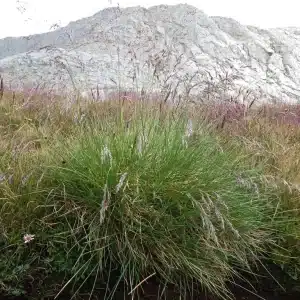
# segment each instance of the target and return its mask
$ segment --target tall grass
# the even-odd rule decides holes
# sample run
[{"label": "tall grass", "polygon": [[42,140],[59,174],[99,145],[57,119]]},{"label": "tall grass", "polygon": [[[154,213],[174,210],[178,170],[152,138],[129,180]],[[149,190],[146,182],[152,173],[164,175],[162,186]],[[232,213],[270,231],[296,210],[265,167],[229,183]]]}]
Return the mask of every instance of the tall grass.
[{"label": "tall grass", "polygon": [[[38,102],[29,102],[25,108],[21,102],[12,107],[7,97],[2,101],[1,146],[0,220],[1,248],[0,289],[7,293],[21,293],[23,288],[29,281],[42,286],[49,285],[48,278],[59,275],[54,292],[59,293],[70,287],[74,295],[87,285],[91,294],[97,289],[100,283],[107,282],[104,294],[106,299],[113,299],[120,283],[125,284],[127,294],[136,295],[145,281],[153,277],[158,278],[162,286],[169,284],[175,284],[183,297],[194,289],[193,283],[214,294],[223,297],[230,297],[226,283],[242,276],[243,272],[251,273],[272,250],[282,245],[277,241],[287,237],[286,221],[290,215],[285,213],[289,206],[282,202],[283,196],[279,185],[270,184],[266,171],[265,159],[252,160],[250,147],[235,140],[226,143],[218,137],[218,133],[205,126],[202,120],[191,116],[187,110],[158,107],[151,105],[107,103],[72,106],[66,111],[62,105],[55,102],[41,107]],[[22,238],[26,234],[33,234],[35,239],[24,245]],[[35,282],[36,278],[45,282],[41,284]],[[113,276],[115,285],[110,285]],[[14,147],[24,145],[28,147]]]},{"label": "tall grass", "polygon": [[232,266],[236,264],[241,268],[248,268],[249,259],[257,259],[263,246],[270,237],[265,221],[273,215],[268,204],[268,193],[259,194],[259,176],[254,172],[246,175],[243,183],[237,184],[243,170],[237,151],[232,149],[223,150],[213,138],[206,133],[184,142],[186,122],[170,120],[159,121],[146,119],[133,121],[129,128],[112,128],[104,134],[95,130],[78,134],[76,138],[63,144],[63,159],[66,163],[65,167],[54,168],[52,175],[55,180],[52,187],[59,187],[66,197],[84,209],[86,215],[76,227],[80,233],[76,240],[89,246],[82,254],[99,249],[98,261],[101,272],[107,268],[105,260],[124,267],[124,275],[133,289],[141,279],[153,273],[159,274],[167,282],[196,280],[211,291],[222,295],[226,291],[225,284],[227,277],[235,272]]}]

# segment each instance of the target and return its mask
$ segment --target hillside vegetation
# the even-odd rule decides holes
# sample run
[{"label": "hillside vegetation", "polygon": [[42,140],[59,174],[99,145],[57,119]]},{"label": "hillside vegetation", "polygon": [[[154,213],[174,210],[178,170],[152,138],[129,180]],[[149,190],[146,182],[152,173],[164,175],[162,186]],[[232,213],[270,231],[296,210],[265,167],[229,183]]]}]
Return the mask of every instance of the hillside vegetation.
[{"label": "hillside vegetation", "polygon": [[136,101],[109,100],[101,102],[83,100],[68,103],[63,99],[39,95],[28,97],[18,94],[4,93],[0,102],[0,295],[24,295],[53,298],[68,292],[75,298],[86,294],[88,299],[101,292],[105,299],[115,299],[121,285],[126,297],[137,297],[142,291],[143,284],[152,279],[159,283],[161,296],[168,285],[175,286],[182,300],[200,288],[220,297],[232,297],[228,286],[255,278],[261,269],[268,270],[268,265],[275,265],[283,270],[279,279],[269,271],[270,278],[278,283],[278,288],[284,289],[286,282],[297,281],[300,271],[300,171],[300,110],[298,105],[252,107],[248,110],[242,105],[231,102],[172,106],[165,103]]}]

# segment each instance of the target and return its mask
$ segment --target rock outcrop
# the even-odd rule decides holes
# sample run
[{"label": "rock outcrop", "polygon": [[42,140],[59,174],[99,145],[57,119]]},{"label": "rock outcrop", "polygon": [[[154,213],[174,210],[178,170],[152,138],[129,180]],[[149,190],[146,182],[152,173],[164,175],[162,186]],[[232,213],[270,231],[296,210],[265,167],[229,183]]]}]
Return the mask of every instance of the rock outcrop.
[{"label": "rock outcrop", "polygon": [[232,19],[221,17],[210,17],[201,11],[191,6],[182,4],[171,6],[163,5],[151,7],[147,9],[140,7],[104,9],[91,17],[72,22],[67,26],[48,33],[18,38],[7,38],[0,40],[0,71],[8,88],[19,89],[31,87],[39,87],[56,91],[78,91],[86,93],[97,87],[101,90],[119,88],[130,89],[136,91],[163,91],[171,98],[195,95],[202,100],[211,97],[238,98],[255,97],[261,100],[296,101],[300,100],[300,28],[282,28],[265,30],[250,26],[245,26]]}]

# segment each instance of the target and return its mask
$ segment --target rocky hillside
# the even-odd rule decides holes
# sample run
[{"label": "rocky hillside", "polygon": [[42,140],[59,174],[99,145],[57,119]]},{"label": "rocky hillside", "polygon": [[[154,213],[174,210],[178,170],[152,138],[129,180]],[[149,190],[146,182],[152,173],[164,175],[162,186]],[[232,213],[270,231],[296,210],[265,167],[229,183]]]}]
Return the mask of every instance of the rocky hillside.
[{"label": "rocky hillside", "polygon": [[171,6],[161,5],[148,8],[136,7],[122,9],[118,8],[107,8],[90,17],[73,22],[67,26],[48,33],[18,38],[7,38],[0,40],[0,71],[8,88],[23,88],[36,87],[67,92],[75,90],[86,93],[98,86],[100,90],[119,88],[132,89],[136,91],[163,90],[169,97],[188,96],[201,92],[200,98],[209,98],[214,92],[223,97],[238,96],[242,98],[253,96],[262,99],[277,99],[281,101],[300,101],[300,28],[284,28],[265,30],[249,26],[244,26],[232,19],[220,17],[210,17],[194,7],[184,4]]}]

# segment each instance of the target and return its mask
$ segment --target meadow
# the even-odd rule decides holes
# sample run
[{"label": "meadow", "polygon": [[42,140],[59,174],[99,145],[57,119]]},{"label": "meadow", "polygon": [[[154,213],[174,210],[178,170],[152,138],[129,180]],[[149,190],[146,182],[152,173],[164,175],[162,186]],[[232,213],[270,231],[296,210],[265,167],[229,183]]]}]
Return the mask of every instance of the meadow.
[{"label": "meadow", "polygon": [[[186,299],[201,290],[220,298],[233,298],[230,286],[248,286],[252,282],[261,280],[262,272],[281,290],[299,289],[300,260],[300,105],[244,105],[233,102],[187,103],[174,106],[156,101],[129,101],[123,98],[100,101],[79,100],[69,103],[62,98],[36,94],[29,96],[4,91],[0,98],[0,294],[4,296],[21,296],[33,299],[51,299],[62,297],[66,299],[96,299],[100,293],[103,299],[137,299],[143,294],[143,287],[148,281],[156,282],[158,295],[161,299],[170,285],[176,292],[179,299]],[[280,270],[280,277],[270,270],[274,267]],[[121,289],[123,298],[117,298]]]}]

